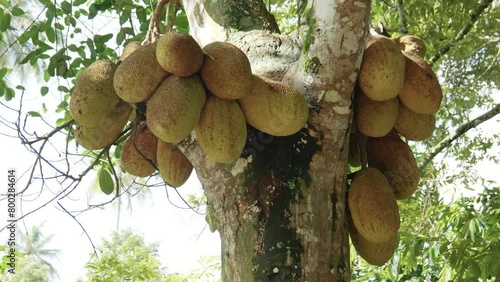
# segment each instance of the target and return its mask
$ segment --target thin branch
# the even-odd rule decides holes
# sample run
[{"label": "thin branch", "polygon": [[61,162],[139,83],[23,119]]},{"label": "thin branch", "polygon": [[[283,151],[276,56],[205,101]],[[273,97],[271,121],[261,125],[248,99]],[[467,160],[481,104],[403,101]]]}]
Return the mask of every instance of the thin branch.
[{"label": "thin branch", "polygon": [[483,13],[489,6],[494,0],[481,0],[477,8],[471,13],[470,18],[470,22],[463,27],[452,40],[441,48],[438,52],[430,58],[429,63],[431,66],[435,63],[444,55],[449,52],[452,46],[456,44],[456,43],[464,38],[472,29],[474,25],[478,20]]},{"label": "thin branch", "polygon": [[405,17],[404,9],[404,5],[403,0],[397,0],[398,11],[400,24],[401,25],[400,30],[402,33],[406,34],[408,33],[406,15]]},{"label": "thin branch", "polygon": [[427,152],[422,155],[421,160],[418,166],[421,173],[429,162],[438,154],[451,145],[453,141],[460,137],[471,129],[476,127],[482,123],[491,119],[500,113],[500,104],[497,104],[496,106],[487,112],[480,116],[458,127],[454,133],[449,135]]},{"label": "thin branch", "polygon": [[97,257],[97,249],[94,244],[91,238],[86,230],[81,223],[77,220],[75,216],[73,215],[68,211],[67,212],[66,208],[59,202],[56,203],[70,216],[76,221],[81,228],[92,246],[93,250],[93,252]]},{"label": "thin branch", "polygon": [[74,120],[72,119],[57,127],[52,131],[41,137],[35,139],[31,141],[24,140],[23,139],[22,144],[28,145],[31,145],[42,140],[47,140],[53,136],[55,134],[61,130],[72,125],[74,122]]}]

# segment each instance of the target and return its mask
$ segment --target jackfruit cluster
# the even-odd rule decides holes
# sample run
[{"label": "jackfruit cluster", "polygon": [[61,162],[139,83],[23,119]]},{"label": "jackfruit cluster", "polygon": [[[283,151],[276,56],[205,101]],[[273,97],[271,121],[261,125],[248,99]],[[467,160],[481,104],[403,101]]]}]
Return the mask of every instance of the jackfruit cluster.
[{"label": "jackfruit cluster", "polygon": [[366,44],[354,96],[354,129],[351,135],[349,147],[349,164],[353,167],[361,167],[352,180],[348,192],[349,222],[348,226],[351,240],[358,254],[370,264],[382,265],[389,261],[398,245],[398,232],[400,225],[399,210],[397,200],[408,199],[418,189],[419,173],[414,155],[406,140],[421,141],[431,136],[435,128],[435,114],[439,109],[442,98],[442,91],[435,73],[424,60],[426,46],[420,38],[410,35],[404,35],[395,39],[379,36],[372,37]]},{"label": "jackfruit cluster", "polygon": [[190,35],[177,32],[165,32],[156,42],[144,45],[134,42],[127,44],[118,62],[99,60],[90,65],[78,80],[73,92],[70,104],[70,110],[77,124],[75,135],[79,144],[90,150],[102,149],[116,142],[127,122],[131,122],[132,134],[125,139],[121,153],[121,166],[127,172],[138,177],[148,177],[158,170],[161,177],[173,187],[179,187],[186,181],[193,169],[192,165],[175,144],[193,134],[208,158],[219,163],[231,163],[237,160],[243,152],[247,139],[247,125],[274,136],[285,136],[294,134],[306,125],[309,112],[308,103],[300,93],[288,85],[253,74],[248,57],[236,46],[227,42],[212,42],[202,48]]}]

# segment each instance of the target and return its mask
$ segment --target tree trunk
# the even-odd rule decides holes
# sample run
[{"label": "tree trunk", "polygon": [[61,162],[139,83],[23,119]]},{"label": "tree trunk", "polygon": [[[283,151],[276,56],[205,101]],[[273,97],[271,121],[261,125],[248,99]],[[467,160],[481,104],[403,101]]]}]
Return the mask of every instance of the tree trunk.
[{"label": "tree trunk", "polygon": [[[350,281],[349,246],[346,224],[347,149],[352,117],[352,95],[369,26],[370,1],[319,0],[309,3],[306,9],[308,25],[296,38],[269,32],[277,30],[271,16],[259,6],[260,1],[229,0],[219,1],[200,1],[184,0],[183,5],[189,20],[193,35],[202,46],[214,40],[229,41],[238,46],[249,56],[254,73],[284,81],[299,90],[308,99],[311,109],[308,125],[297,134],[287,137],[269,136],[250,127],[246,147],[242,157],[232,164],[218,164],[208,160],[194,138],[181,142],[180,147],[192,162],[207,196],[210,211],[222,240],[222,281]],[[235,29],[240,32],[228,32]]]}]

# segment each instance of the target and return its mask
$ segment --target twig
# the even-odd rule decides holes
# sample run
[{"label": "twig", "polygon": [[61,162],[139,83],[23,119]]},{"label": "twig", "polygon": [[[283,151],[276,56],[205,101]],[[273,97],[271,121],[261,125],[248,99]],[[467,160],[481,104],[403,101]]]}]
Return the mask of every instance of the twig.
[{"label": "twig", "polygon": [[402,33],[406,34],[408,33],[407,24],[406,18],[404,10],[404,5],[403,0],[397,0],[398,12],[399,16],[399,20],[401,25],[400,29]]},{"label": "twig", "polygon": [[451,145],[453,141],[460,137],[471,129],[476,127],[482,123],[494,117],[500,113],[500,104],[497,104],[496,106],[487,112],[480,116],[458,127],[454,133],[449,135],[442,140],[429,151],[423,154],[420,162],[418,166],[421,173],[423,170],[432,159],[446,148]]},{"label": "twig", "polygon": [[141,43],[141,45],[144,45],[155,42],[158,39],[159,35],[159,23],[161,14],[164,7],[170,0],[160,0],[157,4],[154,14],[151,18],[146,37]]},{"label": "twig", "polygon": [[93,252],[97,257],[97,249],[94,244],[91,238],[86,230],[83,226],[76,218],[76,217],[66,210],[66,208],[58,201],[57,200],[57,204],[70,216],[76,221],[81,228],[84,233],[92,246],[93,250]]},{"label": "twig", "polygon": [[477,8],[471,13],[470,18],[470,22],[464,26],[450,42],[446,44],[435,54],[431,57],[428,63],[432,66],[435,63],[444,55],[450,50],[453,45],[464,38],[470,31],[481,15],[492,2],[494,0],[481,0]]},{"label": "twig", "polygon": [[44,140],[44,141],[49,139],[50,138],[55,134],[61,130],[72,125],[74,122],[74,120],[72,119],[57,127],[52,131],[48,133],[43,136],[37,138],[31,141],[23,140],[22,139],[22,144],[27,145],[31,145],[40,141]]}]

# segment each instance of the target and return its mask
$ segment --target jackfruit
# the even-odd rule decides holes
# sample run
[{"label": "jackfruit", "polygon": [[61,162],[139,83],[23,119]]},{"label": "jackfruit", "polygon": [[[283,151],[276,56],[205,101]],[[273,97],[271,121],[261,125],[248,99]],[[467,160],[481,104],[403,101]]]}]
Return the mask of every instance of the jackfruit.
[{"label": "jackfruit", "polygon": [[166,78],[160,85],[151,98],[147,103],[146,119],[149,129],[162,141],[174,144],[187,137],[199,121],[201,112],[206,100],[205,90],[201,79],[196,75],[189,77],[181,77],[173,75]]},{"label": "jackfruit", "polygon": [[168,74],[159,64],[156,58],[156,43],[141,46],[124,59],[117,68],[115,74],[113,82],[114,88],[118,96],[122,99],[130,103],[137,103],[147,101],[152,95],[160,83]]},{"label": "jackfruit", "polygon": [[198,142],[203,150],[211,160],[221,163],[231,163],[239,158],[245,146],[247,134],[247,129],[244,115],[237,102],[233,100],[227,100],[221,99],[215,96],[210,96],[207,100],[202,112],[199,122],[196,126],[195,131]]},{"label": "jackfruit", "polygon": [[250,93],[252,86],[252,73],[250,63],[246,55],[239,48],[228,42],[212,42],[201,48],[205,54],[203,64],[200,70],[200,75],[207,89],[216,96],[223,99],[238,99]]},{"label": "jackfruit", "polygon": [[274,136],[286,136],[294,134],[304,127],[307,121],[309,113],[308,103],[302,95],[295,89],[283,83],[254,75],[253,85],[251,93],[238,100],[247,122],[252,126],[261,131]]}]

